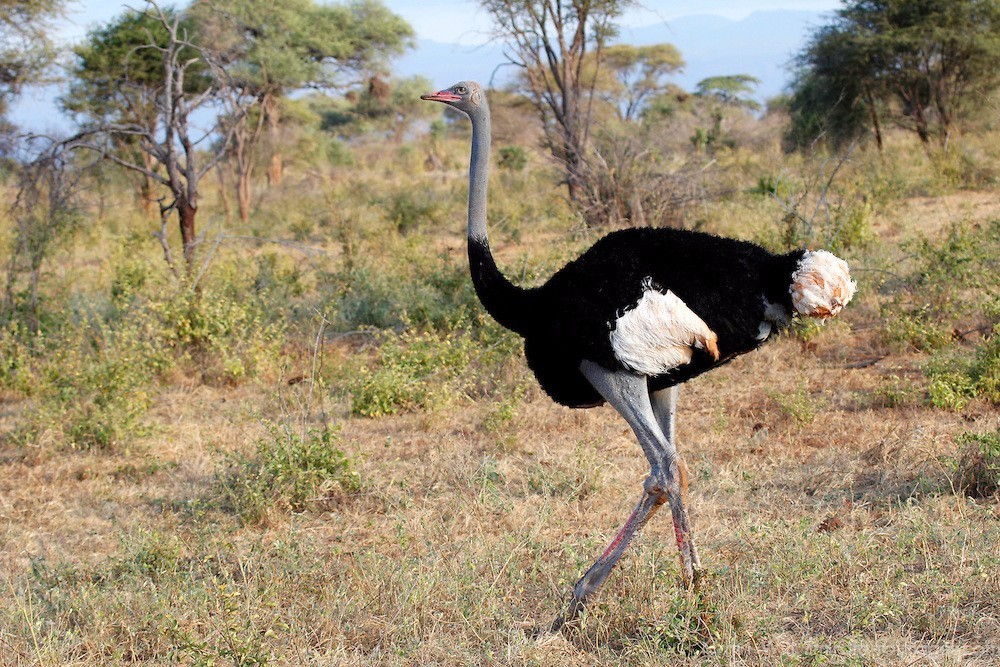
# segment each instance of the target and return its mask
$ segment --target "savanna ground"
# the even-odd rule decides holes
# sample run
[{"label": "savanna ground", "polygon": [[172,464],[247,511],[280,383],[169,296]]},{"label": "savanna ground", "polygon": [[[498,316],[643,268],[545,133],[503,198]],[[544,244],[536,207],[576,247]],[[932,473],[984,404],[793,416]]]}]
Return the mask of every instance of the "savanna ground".
[{"label": "savanna ground", "polygon": [[[885,156],[857,150],[825,193],[817,188],[837,160],[783,156],[772,142],[719,155],[725,188],[686,213],[686,225],[782,247],[786,242],[830,246],[851,262],[860,292],[841,318],[822,327],[800,326],[759,350],[683,387],[678,436],[690,473],[689,504],[709,584],[698,597],[679,589],[676,551],[668,516],[654,517],[575,630],[535,636],[562,608],[574,582],[613,536],[638,499],[648,467],[626,424],[608,408],[577,412],[552,404],[533,383],[514,340],[482,314],[466,279],[464,236],[467,136],[443,142],[444,170],[424,171],[425,144],[355,145],[339,166],[293,170],[283,187],[266,191],[248,228],[226,223],[211,195],[203,208],[205,266],[196,293],[175,286],[124,183],[104,184],[94,218],[54,250],[42,282],[40,335],[11,320],[3,334],[0,475],[0,664],[13,665],[189,664],[194,665],[1000,665],[1000,414],[1000,335],[998,144],[987,141],[933,160],[902,136]],[[598,236],[570,215],[542,158],[530,153],[527,168],[493,173],[490,226],[501,265],[521,282],[539,281]],[[785,214],[800,194],[799,219]]]}]

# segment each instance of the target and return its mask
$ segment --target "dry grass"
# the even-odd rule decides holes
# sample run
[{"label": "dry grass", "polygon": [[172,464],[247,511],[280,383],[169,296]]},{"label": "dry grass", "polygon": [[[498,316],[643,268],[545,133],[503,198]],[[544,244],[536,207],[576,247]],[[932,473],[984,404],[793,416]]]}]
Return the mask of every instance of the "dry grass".
[{"label": "dry grass", "polygon": [[[522,361],[508,362],[502,379],[454,394],[419,411],[370,419],[353,416],[337,385],[371,350],[355,339],[330,337],[317,379],[329,383],[309,398],[311,350],[300,341],[277,370],[237,386],[215,385],[177,371],[157,395],[145,430],[125,447],[81,453],[46,441],[0,447],[0,665],[188,664],[193,665],[896,665],[1000,665],[1000,508],[995,499],[971,500],[951,487],[960,434],[1000,429],[996,405],[974,399],[960,411],[937,410],[922,400],[884,400],[896,382],[919,394],[923,355],[887,347],[880,334],[878,278],[898,239],[942,234],[954,220],[994,220],[1000,212],[993,193],[962,193],[898,201],[871,220],[875,234],[890,241],[876,253],[855,251],[862,292],[843,319],[818,332],[786,336],[684,387],[679,412],[679,439],[691,474],[690,507],[709,584],[699,597],[680,590],[677,558],[667,515],[653,518],[578,628],[558,635],[532,634],[559,612],[573,583],[603,548],[639,497],[647,466],[626,424],[608,408],[578,412],[554,406],[531,382]],[[269,436],[263,419],[298,428],[308,403],[310,423],[337,423],[340,443],[360,481],[356,489],[328,487],[299,514],[276,508],[253,522],[232,512],[219,500],[218,481],[227,456]],[[573,225],[561,220],[533,235],[524,229],[499,238],[504,264],[542,275],[581,242]],[[732,220],[721,215],[739,206],[725,203],[713,211],[734,230],[750,235],[774,212],[770,204],[747,205],[748,217]],[[459,228],[424,237],[434,251],[462,253]],[[0,407],[6,433],[30,401],[11,394]],[[395,241],[393,253],[411,252],[420,239]],[[339,262],[348,243],[329,242],[329,253]],[[371,249],[361,234],[356,250]]]},{"label": "dry grass", "polygon": [[1000,622],[1000,513],[996,504],[971,502],[947,486],[955,435],[969,427],[996,428],[997,415],[983,411],[958,415],[925,408],[893,409],[869,406],[866,396],[883,371],[849,367],[854,335],[844,327],[819,340],[811,350],[789,337],[690,385],[683,394],[679,434],[693,478],[690,501],[711,585],[697,601],[679,591],[677,563],[667,517],[657,517],[631,551],[578,632],[532,639],[527,631],[557,614],[572,583],[618,527],[639,493],[646,466],[625,424],[608,409],[578,412],[553,406],[535,390],[519,405],[503,439],[484,427],[491,401],[422,414],[368,420],[343,416],[343,440],[362,477],[360,492],[320,501],[311,513],[273,516],[262,526],[245,526],[204,500],[219,454],[259,434],[246,405],[267,404],[267,397],[198,387],[164,395],[158,432],[136,455],[60,453],[10,460],[4,464],[2,653],[7,664],[96,664],[116,661],[257,664],[650,664],[669,659],[674,664],[996,664]]}]

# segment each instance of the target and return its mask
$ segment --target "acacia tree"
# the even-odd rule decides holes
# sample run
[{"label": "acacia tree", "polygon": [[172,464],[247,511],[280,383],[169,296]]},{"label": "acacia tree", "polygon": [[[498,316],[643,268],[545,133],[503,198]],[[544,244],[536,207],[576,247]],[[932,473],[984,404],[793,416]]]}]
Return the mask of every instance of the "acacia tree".
[{"label": "acacia tree", "polygon": [[706,132],[699,128],[692,140],[697,148],[714,146],[723,140],[722,124],[727,109],[758,110],[760,106],[751,96],[756,86],[761,82],[751,75],[741,74],[709,77],[700,81],[696,87],[696,95],[710,102],[712,126]]},{"label": "acacia tree", "polygon": [[806,147],[822,136],[834,147],[845,145],[863,134],[870,124],[879,151],[884,144],[881,119],[884,113],[885,92],[881,87],[881,80],[868,76],[871,61],[878,57],[851,32],[846,32],[836,25],[828,25],[818,29],[807,48],[797,59],[797,71],[788,105],[791,121],[785,138],[790,147]]},{"label": "acacia tree", "polygon": [[686,65],[680,53],[673,44],[664,43],[645,46],[618,44],[606,47],[603,52],[603,62],[614,82],[604,87],[601,96],[614,106],[621,120],[632,122],[639,119],[648,102],[665,91],[668,85],[668,77],[680,71]]},{"label": "acacia tree", "polygon": [[616,21],[632,0],[481,0],[481,5],[493,18],[496,37],[506,42],[508,59],[520,68],[522,86],[542,121],[547,148],[562,167],[570,201],[580,210],[589,225],[603,222],[594,216],[593,187],[595,165],[589,157],[590,125],[595,87],[602,63],[602,52],[616,32]]},{"label": "acacia tree", "polygon": [[376,0],[356,0],[340,5],[321,5],[312,0],[287,0],[279,4],[269,0],[215,0],[196,3],[193,9],[205,42],[213,43],[231,81],[258,100],[259,115],[251,122],[235,123],[238,150],[234,154],[241,219],[246,220],[249,214],[250,183],[255,154],[265,126],[271,154],[267,180],[273,185],[280,184],[283,172],[283,159],[280,143],[281,100],[287,93],[308,88],[319,89],[341,88],[358,83],[385,69],[389,60],[406,49],[413,35],[411,26]]},{"label": "acacia tree", "polygon": [[53,59],[54,52],[49,35],[51,19],[60,14],[64,4],[64,0],[0,0],[0,116],[4,113],[11,98],[18,94],[25,85],[41,78]]},{"label": "acacia tree", "polygon": [[[880,140],[880,118],[886,118],[902,128],[915,132],[926,147],[933,141],[946,148],[950,137],[970,103],[1000,86],[1000,5],[994,0],[848,0],[830,24],[817,31],[799,58],[800,72],[794,87],[793,108],[799,111],[798,120],[814,121],[827,115],[847,117],[867,116]],[[823,86],[831,92],[817,94]]]},{"label": "acacia tree", "polygon": [[[85,148],[97,151],[113,163],[151,179],[165,189],[167,194],[159,199],[160,229],[156,235],[162,245],[165,259],[175,275],[181,276],[168,241],[167,230],[170,218],[176,214],[181,238],[184,263],[188,275],[192,273],[197,245],[196,218],[199,205],[201,180],[221,159],[231,139],[232,125],[217,124],[205,131],[199,131],[191,120],[195,114],[217,112],[221,103],[228,101],[230,117],[246,114],[255,99],[241,95],[228,79],[211,50],[190,41],[184,15],[161,9],[153,0],[148,0],[146,17],[157,24],[162,34],[148,33],[149,41],[135,49],[148,51],[160,63],[161,73],[155,105],[156,113],[148,116],[139,115],[91,124],[66,143],[75,148]],[[135,141],[143,155],[151,160],[137,160],[131,155],[114,150],[116,143],[122,140]],[[207,144],[212,136],[218,139],[210,148]]]}]

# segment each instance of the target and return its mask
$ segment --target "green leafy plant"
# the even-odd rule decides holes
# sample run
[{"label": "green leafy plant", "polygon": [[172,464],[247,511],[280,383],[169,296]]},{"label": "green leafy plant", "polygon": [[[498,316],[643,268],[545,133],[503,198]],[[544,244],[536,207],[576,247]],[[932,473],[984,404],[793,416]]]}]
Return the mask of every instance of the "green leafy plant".
[{"label": "green leafy plant", "polygon": [[436,200],[434,192],[424,189],[413,191],[405,189],[392,194],[385,204],[386,210],[386,217],[400,234],[409,234],[424,226],[432,225],[437,222],[440,208]]},{"label": "green leafy plant", "polygon": [[991,433],[963,433],[957,441],[961,449],[955,465],[954,482],[956,489],[972,497],[983,498],[1000,494],[1000,428]]},{"label": "green leafy plant", "polygon": [[502,169],[518,172],[523,171],[527,164],[527,154],[523,148],[514,145],[501,147],[498,152],[498,166]]},{"label": "green leafy plant", "polygon": [[809,393],[805,387],[801,387],[793,393],[784,394],[770,389],[767,394],[778,406],[781,413],[795,422],[798,426],[806,426],[813,421],[818,410],[817,402]]},{"label": "green leafy plant", "polygon": [[927,364],[925,371],[930,381],[929,395],[931,404],[936,407],[960,410],[972,399],[979,398],[992,403],[1000,403],[1000,325],[996,325],[992,334],[979,346],[971,357],[966,350],[950,350],[936,356]]},{"label": "green leafy plant", "polygon": [[410,331],[399,335],[386,334],[372,364],[361,368],[349,388],[352,399],[352,411],[359,416],[375,417],[423,409],[448,399],[459,391],[456,382],[467,367],[476,348],[470,336],[459,333],[443,334]]},{"label": "green leafy plant", "polygon": [[300,512],[338,492],[345,493],[356,492],[360,487],[360,479],[346,454],[337,445],[340,439],[339,431],[328,428],[307,430],[303,433],[294,433],[282,426],[267,424],[268,436],[258,440],[253,451],[248,454],[237,453],[228,457],[223,470],[217,476],[217,490],[225,504],[246,523],[261,523],[271,510]]},{"label": "green leafy plant", "polygon": [[154,317],[159,331],[155,332],[164,348],[171,350],[177,357],[191,360],[203,379],[211,383],[235,385],[251,377],[275,360],[284,324],[281,320],[267,316],[259,300],[207,289],[205,293],[188,293],[149,302],[145,315]]},{"label": "green leafy plant", "polygon": [[145,337],[141,326],[116,329],[95,323],[91,327],[81,326],[71,336],[50,339],[40,343],[30,364],[36,377],[32,393],[37,397],[34,407],[23,414],[15,434],[21,441],[37,441],[44,437],[74,449],[113,449],[125,445],[142,430],[142,419],[151,404],[153,392],[151,385],[153,375],[163,360],[154,342]]},{"label": "green leafy plant", "polygon": [[[395,268],[361,264],[332,276],[332,280],[342,286],[331,307],[337,314],[335,326],[347,330],[366,328],[402,330],[411,327],[425,327],[447,332],[462,324],[479,324],[476,315],[482,312],[467,275],[467,267],[456,264],[447,257],[404,251],[404,259]],[[399,266],[405,267],[406,275],[399,274]]]},{"label": "green leafy plant", "polygon": [[946,346],[952,339],[952,333],[944,324],[931,314],[930,308],[926,305],[914,308],[901,307],[898,299],[881,307],[884,324],[882,332],[885,342],[894,349],[927,352],[936,350]]}]

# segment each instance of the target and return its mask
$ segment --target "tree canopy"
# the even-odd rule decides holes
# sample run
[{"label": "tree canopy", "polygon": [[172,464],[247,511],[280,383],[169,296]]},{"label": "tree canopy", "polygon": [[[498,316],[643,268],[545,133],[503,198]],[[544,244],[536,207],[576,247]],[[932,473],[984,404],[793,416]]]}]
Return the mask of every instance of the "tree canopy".
[{"label": "tree canopy", "polygon": [[[411,41],[414,31],[403,19],[389,10],[379,0],[352,0],[345,4],[320,4],[312,0],[288,0],[277,4],[268,0],[220,0],[195,3],[192,12],[200,24],[203,43],[212,44],[232,81],[258,98],[270,139],[272,156],[269,177],[272,183],[281,182],[282,158],[278,147],[279,99],[291,91],[309,88],[343,88],[385,71],[391,58],[401,54]],[[247,144],[252,153],[256,148],[256,140]]]},{"label": "tree canopy", "polygon": [[50,20],[62,11],[64,0],[0,0],[0,114],[4,113],[11,97],[19,93],[23,86],[38,79],[52,61],[54,54],[49,36]]},{"label": "tree canopy", "polygon": [[277,4],[267,0],[220,0],[209,3],[198,3],[194,8],[196,16],[200,17],[205,35],[222,54],[230,76],[253,85],[262,91],[280,94],[296,89],[341,87],[358,82],[358,77],[383,72],[391,58],[402,53],[413,36],[412,28],[401,18],[376,0],[354,0],[346,4],[319,4],[313,0],[289,0]]},{"label": "tree canopy", "polygon": [[[156,103],[164,85],[162,50],[170,38],[163,21],[150,13],[129,9],[105,25],[89,32],[85,41],[72,48],[77,60],[71,68],[68,93],[58,101],[65,110],[83,115],[82,122],[146,123],[155,127],[157,112]],[[193,67],[185,83],[188,92],[203,89],[210,85],[204,64]],[[164,15],[168,22],[177,17],[173,10],[164,8]],[[200,55],[189,47],[183,57],[198,59]]]},{"label": "tree canopy", "polygon": [[755,110],[759,108],[759,104],[750,97],[760,82],[756,77],[744,74],[737,75],[715,76],[701,80],[697,85],[696,93],[701,96],[713,99],[724,106]]},{"label": "tree canopy", "polygon": [[590,124],[598,73],[602,64],[602,52],[617,32],[617,20],[632,0],[480,0],[481,5],[493,19],[496,37],[508,45],[508,58],[520,69],[521,87],[531,101],[542,122],[547,148],[562,167],[570,200],[590,223],[595,210],[593,165],[589,161]]},{"label": "tree canopy", "polygon": [[916,133],[925,145],[935,141],[944,146],[974,100],[998,87],[1000,78],[1000,4],[992,0],[849,0],[829,24],[818,29],[798,58],[799,70],[793,87],[791,140],[800,146],[824,132],[835,144],[855,137],[870,128],[881,146],[883,138],[881,125],[885,121]]},{"label": "tree canopy", "polygon": [[680,71],[685,63],[680,53],[674,45],[667,43],[645,46],[637,46],[625,44],[617,44],[606,47],[602,54],[603,66],[611,75],[613,82],[604,86],[607,97],[618,109],[623,120],[633,120],[639,117],[650,100],[665,91],[668,84],[668,77]]}]

